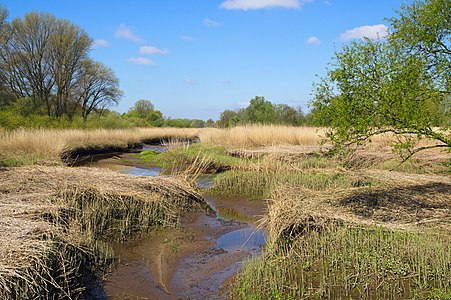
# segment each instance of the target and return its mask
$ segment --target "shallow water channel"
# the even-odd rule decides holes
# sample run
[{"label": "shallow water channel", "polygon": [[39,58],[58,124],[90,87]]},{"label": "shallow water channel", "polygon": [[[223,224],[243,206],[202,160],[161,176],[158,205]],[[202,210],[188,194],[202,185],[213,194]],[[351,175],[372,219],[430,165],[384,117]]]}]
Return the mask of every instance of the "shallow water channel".
[{"label": "shallow water channel", "polygon": [[[205,199],[215,212],[213,215],[202,212],[192,212],[182,216],[181,229],[158,229],[137,240],[113,245],[114,250],[120,261],[117,267],[105,278],[104,285],[106,299],[227,299],[229,283],[232,277],[241,267],[246,259],[260,253],[265,241],[264,233],[256,229],[254,224],[265,211],[265,201],[249,201],[245,199],[224,198],[209,196],[208,189],[213,183],[212,174],[199,177],[197,184],[204,192]],[[113,157],[96,159],[84,165],[109,169],[136,176],[167,176],[161,168],[145,166],[137,158],[136,154],[124,153]],[[162,147],[144,146],[145,150],[150,149],[158,151],[165,151]]]}]

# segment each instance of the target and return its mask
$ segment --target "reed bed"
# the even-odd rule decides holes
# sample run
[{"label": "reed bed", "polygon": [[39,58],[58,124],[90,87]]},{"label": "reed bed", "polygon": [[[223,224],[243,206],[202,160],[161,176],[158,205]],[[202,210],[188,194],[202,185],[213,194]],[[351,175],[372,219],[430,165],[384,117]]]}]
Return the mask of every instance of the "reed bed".
[{"label": "reed bed", "polygon": [[242,148],[262,146],[281,145],[317,145],[325,138],[324,134],[325,130],[323,128],[305,127],[299,127],[275,125],[248,125],[246,126],[241,126],[224,129],[212,129],[201,131],[199,137],[201,142],[206,144],[221,145],[231,148]]},{"label": "reed bed", "polygon": [[108,246],[107,241],[121,241],[143,233],[155,226],[177,226],[182,211],[209,208],[196,191],[188,187],[182,182],[175,179],[132,177],[105,170],[83,168],[47,167],[28,167],[1,169],[0,174],[0,261],[0,299],[71,299],[89,296],[86,289],[87,281],[93,281],[92,276],[103,273],[112,265],[114,255]]},{"label": "reed bed", "polygon": [[249,261],[236,279],[233,291],[233,297],[248,299],[448,299],[451,295],[451,193],[451,179],[446,176],[409,174],[372,170],[354,174],[366,180],[378,180],[379,185],[317,191],[293,185],[278,186],[273,190],[267,213],[260,225],[268,230],[269,242],[262,256]]},{"label": "reed bed", "polygon": [[255,258],[246,264],[243,270],[236,279],[238,286],[233,297],[244,299],[415,299],[449,299],[451,286],[451,267],[449,263],[451,259],[451,239],[449,235],[438,235],[431,233],[424,233],[391,230],[380,227],[351,227],[330,225],[320,230],[307,230],[302,238],[296,239],[290,246],[276,247],[268,246],[261,258]]},{"label": "reed bed", "polygon": [[45,161],[60,162],[62,157],[70,155],[71,152],[80,149],[107,149],[126,150],[146,140],[171,139],[192,139],[198,136],[198,130],[194,129],[162,128],[135,128],[131,129],[95,129],[91,130],[73,129],[21,129],[10,131],[0,131],[0,165],[16,165],[33,164],[40,161]]}]

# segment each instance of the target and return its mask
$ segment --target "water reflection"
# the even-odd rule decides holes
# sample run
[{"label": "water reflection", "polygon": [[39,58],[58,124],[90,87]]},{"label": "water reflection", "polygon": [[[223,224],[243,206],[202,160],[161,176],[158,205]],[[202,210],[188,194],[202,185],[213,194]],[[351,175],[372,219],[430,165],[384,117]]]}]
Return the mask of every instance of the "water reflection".
[{"label": "water reflection", "polygon": [[217,240],[216,247],[221,248],[227,251],[232,251],[241,250],[252,251],[259,250],[265,243],[266,236],[264,230],[259,230],[254,227],[249,227],[242,229],[233,231],[229,233],[223,235]]},{"label": "water reflection", "polygon": [[138,176],[159,176],[161,172],[161,168],[157,167],[148,168],[130,167],[125,167],[120,170],[120,173],[133,175]]}]

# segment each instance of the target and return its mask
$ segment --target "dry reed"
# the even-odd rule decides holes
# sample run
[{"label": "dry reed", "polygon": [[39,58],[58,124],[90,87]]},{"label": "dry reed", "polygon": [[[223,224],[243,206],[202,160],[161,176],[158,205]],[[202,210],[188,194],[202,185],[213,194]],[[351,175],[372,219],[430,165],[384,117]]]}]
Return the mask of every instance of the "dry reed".
[{"label": "dry reed", "polygon": [[226,146],[230,148],[255,147],[260,146],[283,145],[318,145],[324,137],[324,129],[320,128],[306,127],[299,127],[271,125],[248,125],[224,129],[212,129],[201,131],[199,137],[202,143]]},{"label": "dry reed", "polygon": [[0,163],[12,165],[32,164],[42,160],[60,161],[61,157],[77,149],[96,149],[109,148],[126,149],[145,140],[178,138],[181,139],[190,139],[194,138],[198,135],[198,131],[194,129],[162,128],[135,128],[133,129],[116,129],[112,130],[106,129],[80,130],[82,129],[64,129],[60,130],[50,129],[21,129],[10,131],[0,131]]},{"label": "dry reed", "polygon": [[104,241],[115,240],[120,241],[145,231],[155,225],[177,226],[181,211],[208,207],[195,190],[187,187],[185,183],[174,179],[134,177],[118,174],[112,171],[84,168],[42,167],[25,167],[0,170],[0,256],[0,299],[44,299],[75,298],[85,295],[85,287],[82,281],[84,275],[104,270],[111,264],[112,254]]}]

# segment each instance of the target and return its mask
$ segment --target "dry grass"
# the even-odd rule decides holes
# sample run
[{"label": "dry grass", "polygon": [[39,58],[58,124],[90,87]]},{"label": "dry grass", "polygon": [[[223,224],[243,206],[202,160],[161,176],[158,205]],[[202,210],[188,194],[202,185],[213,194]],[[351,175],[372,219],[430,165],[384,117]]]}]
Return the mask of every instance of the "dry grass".
[{"label": "dry grass", "polygon": [[451,178],[443,176],[407,174],[398,172],[378,171],[366,171],[359,174],[355,174],[354,177],[360,177],[362,181],[379,181],[377,186],[368,186],[344,189],[329,190],[324,192],[301,189],[296,186],[281,186],[274,190],[272,196],[273,201],[269,205],[268,212],[263,221],[264,226],[269,229],[271,238],[284,238],[301,233],[303,229],[330,223],[361,225],[380,225],[388,228],[407,229],[417,229],[424,225],[428,227],[436,226],[451,232]]},{"label": "dry grass", "polygon": [[77,149],[106,149],[110,148],[121,149],[126,149],[139,143],[146,140],[161,139],[184,139],[195,138],[198,134],[198,129],[158,128],[135,128],[133,129],[117,129],[113,130],[103,129],[86,130],[76,129],[64,129],[60,130],[48,129],[22,129],[11,131],[0,131],[0,164],[15,165],[32,164],[43,160],[60,161],[61,157]]},{"label": "dry grass", "polygon": [[324,137],[324,129],[319,128],[307,127],[277,126],[279,125],[249,125],[223,129],[211,129],[202,131],[199,136],[201,142],[207,144],[222,145],[231,148],[240,148],[277,145],[318,145]]},{"label": "dry grass", "polygon": [[0,170],[0,270],[0,299],[43,299],[76,298],[84,294],[83,274],[95,272],[111,265],[112,253],[103,241],[112,240],[124,240],[135,234],[145,231],[155,225],[177,226],[181,211],[207,207],[201,197],[183,183],[173,179],[134,177],[123,175],[110,171],[86,168],[42,167],[20,167]]}]

